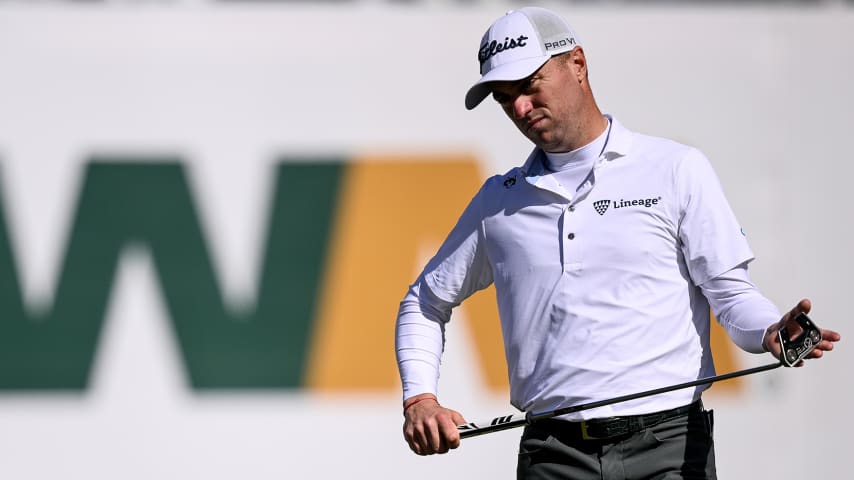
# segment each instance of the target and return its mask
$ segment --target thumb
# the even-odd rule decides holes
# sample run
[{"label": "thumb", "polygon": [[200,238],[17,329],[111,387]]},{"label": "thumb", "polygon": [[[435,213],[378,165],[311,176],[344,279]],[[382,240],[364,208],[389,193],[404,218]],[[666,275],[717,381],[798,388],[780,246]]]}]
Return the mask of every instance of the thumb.
[{"label": "thumb", "polygon": [[800,300],[796,306],[789,312],[789,319],[794,319],[798,314],[802,313],[806,314],[810,312],[811,308],[811,301],[807,298],[803,298],[805,299]]},{"label": "thumb", "polygon": [[452,411],[451,414],[451,418],[455,425],[462,425],[468,423],[465,419],[460,413],[456,411]]}]

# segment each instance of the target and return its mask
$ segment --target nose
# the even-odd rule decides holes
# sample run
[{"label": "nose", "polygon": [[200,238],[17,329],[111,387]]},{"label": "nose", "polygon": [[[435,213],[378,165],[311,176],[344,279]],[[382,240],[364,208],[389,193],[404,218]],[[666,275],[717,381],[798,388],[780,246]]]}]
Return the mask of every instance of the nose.
[{"label": "nose", "polygon": [[516,119],[522,119],[526,117],[529,112],[533,109],[532,104],[529,97],[525,95],[518,95],[513,102],[513,112]]}]

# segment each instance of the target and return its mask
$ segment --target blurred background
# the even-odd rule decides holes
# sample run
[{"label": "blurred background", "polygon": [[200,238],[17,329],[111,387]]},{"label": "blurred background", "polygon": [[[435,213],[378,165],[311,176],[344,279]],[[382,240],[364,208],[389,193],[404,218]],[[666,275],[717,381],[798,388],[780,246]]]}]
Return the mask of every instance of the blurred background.
[{"label": "blurred background", "polygon": [[[393,325],[399,300],[484,178],[522,163],[531,147],[491,101],[470,113],[463,108],[464,91],[478,78],[476,52],[482,33],[495,18],[523,3],[497,0],[325,1],[263,0],[0,1],[0,479],[47,479],[513,478],[519,430],[470,439],[448,456],[422,458],[410,453],[401,436],[400,386],[394,362]],[[854,120],[854,1],[588,1],[539,1],[562,14],[576,27],[588,57],[591,83],[601,108],[631,129],[696,145],[709,156],[756,255],[751,277],[782,310],[809,296],[816,324],[850,335],[847,280],[854,269],[850,138]],[[781,369],[714,386],[705,397],[715,412],[719,477],[848,479],[852,350],[844,340],[828,358],[801,369]],[[491,291],[485,291],[457,311],[449,328],[439,398],[472,421],[511,413]],[[771,358],[739,352],[718,336],[714,346],[720,373],[771,362]]]}]

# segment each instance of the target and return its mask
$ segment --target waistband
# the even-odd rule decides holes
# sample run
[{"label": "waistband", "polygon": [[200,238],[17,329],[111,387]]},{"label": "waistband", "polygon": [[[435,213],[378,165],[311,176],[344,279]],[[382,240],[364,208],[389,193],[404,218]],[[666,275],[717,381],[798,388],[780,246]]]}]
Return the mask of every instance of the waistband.
[{"label": "waistband", "polygon": [[607,440],[630,435],[672,419],[684,416],[694,412],[703,412],[702,400],[697,400],[691,404],[663,411],[647,414],[600,418],[583,421],[569,421],[557,419],[548,419],[535,422],[530,427],[547,431],[556,436],[584,440]]}]

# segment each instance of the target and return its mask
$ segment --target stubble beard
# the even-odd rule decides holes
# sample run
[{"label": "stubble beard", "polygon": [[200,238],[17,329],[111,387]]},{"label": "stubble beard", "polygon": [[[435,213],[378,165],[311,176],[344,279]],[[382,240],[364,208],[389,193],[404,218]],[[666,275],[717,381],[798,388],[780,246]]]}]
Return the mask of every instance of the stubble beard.
[{"label": "stubble beard", "polygon": [[554,152],[567,151],[562,145],[562,139],[560,137],[558,127],[552,119],[547,117],[539,122],[534,128],[526,132],[526,137],[538,147],[548,152]]}]

